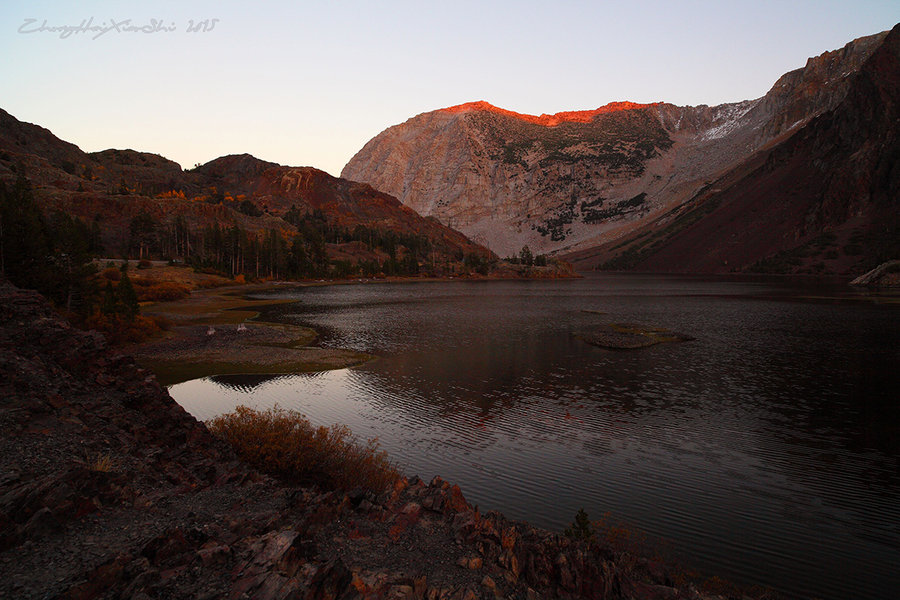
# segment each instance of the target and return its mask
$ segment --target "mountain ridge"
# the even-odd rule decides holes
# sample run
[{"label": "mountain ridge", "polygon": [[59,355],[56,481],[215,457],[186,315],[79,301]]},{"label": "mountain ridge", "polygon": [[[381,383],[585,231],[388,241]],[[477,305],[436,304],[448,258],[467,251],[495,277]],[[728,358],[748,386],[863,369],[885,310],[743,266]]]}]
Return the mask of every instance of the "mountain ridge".
[{"label": "mountain ridge", "polygon": [[[900,32],[896,27],[858,70],[844,98],[831,111],[822,112],[788,138],[738,164],[715,183],[714,187],[618,243],[624,254],[616,258],[608,245],[567,256],[583,267],[611,261],[613,266],[655,271],[721,272],[743,264],[746,270],[779,273],[789,272],[858,274],[896,256],[900,249],[900,218],[896,200],[900,192],[900,136],[896,127],[900,117]],[[673,232],[670,223],[687,220],[701,211],[706,215]],[[588,259],[591,254],[604,255],[600,260]]]},{"label": "mountain ridge", "polygon": [[346,165],[341,176],[366,182],[399,198],[422,214],[434,216],[501,254],[513,253],[524,245],[543,252],[567,254],[625,239],[631,230],[688,202],[722,176],[752,156],[784,142],[818,116],[834,109],[844,99],[861,65],[886,41],[889,31],[853,40],[842,48],[808,59],[805,66],[781,75],[764,97],[721,105],[680,107],[662,102],[650,104],[613,103],[619,110],[572,111],[537,117],[499,109],[483,101],[423,113],[387,129],[368,142]]},{"label": "mountain ridge", "polygon": [[[150,227],[150,242],[140,241],[140,258],[146,249],[159,257],[188,259],[190,248],[206,243],[210,228],[236,228],[249,236],[247,245],[275,232],[286,239],[312,235],[308,225],[327,230],[335,240],[326,239],[325,248],[331,259],[367,267],[406,258],[405,270],[418,271],[411,263],[416,258],[433,269],[455,271],[465,256],[473,255],[489,261],[497,258],[489,251],[433,219],[425,219],[395,199],[364,184],[342,180],[312,167],[288,167],[243,154],[224,156],[188,170],[160,155],[116,148],[88,154],[39,125],[22,122],[0,108],[0,181],[14,189],[19,178],[30,182],[35,200],[47,216],[58,211],[95,225],[106,251],[115,255],[132,253],[138,225]],[[344,249],[362,227],[368,239],[386,247],[361,251],[358,244]]]}]

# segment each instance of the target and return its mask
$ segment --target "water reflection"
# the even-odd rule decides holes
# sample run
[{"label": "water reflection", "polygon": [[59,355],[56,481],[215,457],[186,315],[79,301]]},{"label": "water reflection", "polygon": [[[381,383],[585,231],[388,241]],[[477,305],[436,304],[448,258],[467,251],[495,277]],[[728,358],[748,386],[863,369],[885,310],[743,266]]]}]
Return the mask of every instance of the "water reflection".
[{"label": "water reflection", "polygon": [[[407,472],[427,477],[437,474],[460,483],[474,503],[559,530],[581,506],[597,517],[607,511],[653,535],[671,540],[690,564],[740,581],[769,583],[798,596],[877,598],[897,587],[900,539],[897,390],[900,386],[900,325],[892,308],[798,301],[798,289],[787,283],[607,276],[576,282],[515,282],[315,288],[298,291],[303,303],[279,309],[282,316],[327,333],[321,343],[378,353],[381,358],[360,368],[284,378],[188,382],[172,388],[173,395],[192,413],[204,419],[242,404],[295,408],[319,424],[348,423],[361,438],[376,437]],[[609,351],[586,344],[575,335],[610,320],[658,325],[695,336],[696,342],[663,345],[632,352]],[[804,295],[834,296],[834,290],[802,290]]]},{"label": "water reflection", "polygon": [[220,375],[209,377],[209,381],[226,388],[243,393],[251,393],[260,386],[268,382],[285,378],[287,376],[279,374],[273,374],[269,375],[261,374],[232,374],[230,375]]}]

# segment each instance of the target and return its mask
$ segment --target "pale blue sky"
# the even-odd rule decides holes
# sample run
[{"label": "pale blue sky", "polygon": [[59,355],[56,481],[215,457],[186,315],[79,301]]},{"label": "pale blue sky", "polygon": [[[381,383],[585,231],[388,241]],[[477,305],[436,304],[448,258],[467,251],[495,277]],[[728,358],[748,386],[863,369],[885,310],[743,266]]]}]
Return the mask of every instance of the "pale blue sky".
[{"label": "pale blue sky", "polygon": [[[317,167],[336,175],[355,152],[374,135],[421,112],[475,100],[530,114],[597,108],[611,101],[670,102],[680,105],[715,104],[759,97],[786,71],[803,66],[807,58],[840,47],[855,38],[891,28],[900,18],[900,0],[813,1],[555,2],[501,2],[309,1],[305,2],[159,1],[2,1],[0,13],[0,106],[21,120],[36,123],[88,151],[123,147],[162,154],[187,168],[222,155],[245,152],[282,164]],[[92,16],[96,25],[129,19],[132,25],[147,25],[155,18],[176,31],[151,33],[76,33],[65,39],[52,32],[19,33],[42,26],[76,26]],[[219,19],[212,31],[188,33],[189,20]]]}]

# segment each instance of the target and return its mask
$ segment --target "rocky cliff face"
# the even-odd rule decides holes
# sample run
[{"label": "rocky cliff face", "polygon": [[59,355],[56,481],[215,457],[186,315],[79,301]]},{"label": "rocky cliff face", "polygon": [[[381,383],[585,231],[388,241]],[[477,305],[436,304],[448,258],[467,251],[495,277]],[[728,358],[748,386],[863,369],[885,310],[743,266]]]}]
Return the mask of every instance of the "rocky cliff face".
[{"label": "rocky cliff face", "polygon": [[538,251],[574,251],[619,238],[638,225],[689,200],[707,185],[756,153],[793,135],[814,118],[833,109],[844,99],[858,70],[886,37],[884,33],[859,39],[838,50],[808,60],[805,67],[783,75],[764,98],[717,106],[680,107],[663,103],[644,105],[622,102],[591,110],[536,116],[516,114],[480,101],[422,114],[377,135],[346,164],[342,177],[364,182],[393,195],[422,214],[434,216],[505,256],[527,244]]},{"label": "rocky cliff face", "polygon": [[[570,258],[585,268],[606,263],[613,267],[658,271],[719,272],[741,270],[757,272],[858,275],[900,254],[900,130],[900,27],[895,27],[851,74],[841,77],[841,95],[818,102],[836,102],[803,126],[795,127],[792,135],[765,148],[730,169],[685,202],[657,218],[649,220],[616,242],[572,254]],[[821,58],[810,61],[825,73],[837,73],[839,69]],[[858,54],[849,47],[844,51],[856,62]]]}]

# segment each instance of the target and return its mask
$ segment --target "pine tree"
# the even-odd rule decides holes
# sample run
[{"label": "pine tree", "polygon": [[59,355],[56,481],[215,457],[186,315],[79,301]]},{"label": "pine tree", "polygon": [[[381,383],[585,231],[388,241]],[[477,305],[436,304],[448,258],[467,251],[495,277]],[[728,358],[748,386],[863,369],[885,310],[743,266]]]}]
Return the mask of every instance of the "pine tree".
[{"label": "pine tree", "polygon": [[117,312],[123,315],[128,321],[132,321],[139,312],[139,306],[138,299],[126,270],[123,271],[116,290],[117,298]]},{"label": "pine tree", "polygon": [[118,307],[118,298],[111,281],[107,280],[106,286],[104,292],[100,309],[104,315],[116,314]]}]

